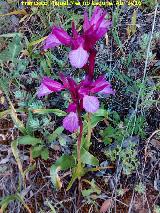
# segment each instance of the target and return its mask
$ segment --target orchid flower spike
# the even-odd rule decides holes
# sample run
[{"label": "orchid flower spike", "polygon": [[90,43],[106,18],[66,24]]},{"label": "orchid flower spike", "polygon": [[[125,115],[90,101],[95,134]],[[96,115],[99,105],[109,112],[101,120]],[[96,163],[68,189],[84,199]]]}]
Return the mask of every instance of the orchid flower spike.
[{"label": "orchid flower spike", "polygon": [[73,37],[72,37],[63,29],[59,27],[53,27],[52,32],[49,34],[44,43],[44,50],[48,50],[47,49],[56,47],[60,45],[64,45],[69,47],[72,49],[71,50],[69,54],[69,59],[72,66],[77,68],[81,68],[87,63],[90,53],[97,41],[105,35],[108,30],[111,23],[110,21],[106,20],[105,19],[106,14],[101,8],[97,7],[96,7],[90,20],[89,20],[86,11],[84,14],[84,18],[83,31],[82,35],[79,35],[75,27],[74,22],[72,22],[72,33]]},{"label": "orchid flower spike", "polygon": [[112,94],[116,93],[112,90],[110,83],[106,81],[104,76],[100,76],[97,80],[93,81],[88,76],[82,81],[78,84],[70,77],[65,77],[61,72],[60,74],[60,79],[62,83],[58,82],[47,77],[43,77],[41,84],[38,90],[37,95],[39,98],[43,96],[45,96],[53,92],[58,92],[62,90],[68,90],[70,94],[72,99],[72,103],[69,104],[67,111],[69,114],[64,118],[63,123],[64,128],[69,131],[72,132],[76,131],[79,127],[79,118],[78,114],[82,112],[83,108],[86,112],[93,113],[95,113],[99,108],[99,102],[98,98],[94,96],[94,93]]}]

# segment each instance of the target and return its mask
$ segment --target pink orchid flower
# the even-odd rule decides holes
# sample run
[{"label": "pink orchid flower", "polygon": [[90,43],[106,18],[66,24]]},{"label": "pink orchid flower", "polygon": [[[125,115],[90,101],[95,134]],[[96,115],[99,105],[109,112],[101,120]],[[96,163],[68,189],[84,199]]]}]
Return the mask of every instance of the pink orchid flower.
[{"label": "pink orchid flower", "polygon": [[92,113],[96,112],[99,108],[99,101],[97,97],[93,96],[94,93],[96,93],[100,92],[104,94],[112,94],[116,93],[112,90],[110,83],[106,81],[104,76],[100,76],[97,80],[93,81],[88,76],[82,81],[78,84],[70,77],[65,77],[61,72],[60,74],[60,80],[64,83],[60,83],[51,79],[47,77],[43,77],[43,79],[39,88],[37,94],[39,98],[43,96],[47,95],[53,92],[58,92],[62,90],[67,89],[70,93],[72,99],[72,103],[69,104],[67,111],[69,114],[64,118],[63,123],[63,127],[67,130],[71,132],[72,132],[76,131],[79,127],[79,115],[82,111],[84,108],[86,112]]},{"label": "pink orchid flower", "polygon": [[83,31],[82,35],[79,35],[75,27],[74,22],[72,24],[72,31],[73,37],[69,36],[67,32],[63,29],[59,27],[53,27],[52,32],[50,33],[45,41],[44,47],[43,47],[45,50],[56,47],[60,45],[63,45],[71,47],[71,50],[69,54],[69,59],[72,66],[78,68],[82,68],[87,62],[90,55],[90,51],[91,51],[98,40],[103,37],[108,30],[111,23],[110,21],[106,20],[105,21],[106,12],[103,12],[102,8],[96,7],[90,20],[88,19],[87,14],[85,11],[84,18]]}]

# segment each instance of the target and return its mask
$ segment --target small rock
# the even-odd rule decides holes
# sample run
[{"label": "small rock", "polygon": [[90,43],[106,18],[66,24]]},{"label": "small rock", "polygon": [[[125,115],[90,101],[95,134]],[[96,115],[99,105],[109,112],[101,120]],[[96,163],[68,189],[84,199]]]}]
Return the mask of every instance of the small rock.
[{"label": "small rock", "polygon": [[160,140],[154,139],[153,138],[150,142],[150,144],[156,148],[158,150],[160,150]]},{"label": "small rock", "polygon": [[123,148],[127,148],[130,144],[137,145],[139,142],[139,137],[137,136],[132,136],[134,137],[129,137],[125,140],[124,141],[122,145]]},{"label": "small rock", "polygon": [[9,4],[6,2],[2,1],[1,3],[0,1],[0,14],[4,14],[9,12],[9,8],[10,8]]},{"label": "small rock", "polygon": [[18,26],[19,24],[19,18],[18,18],[14,15],[11,16],[11,21],[14,27]]}]

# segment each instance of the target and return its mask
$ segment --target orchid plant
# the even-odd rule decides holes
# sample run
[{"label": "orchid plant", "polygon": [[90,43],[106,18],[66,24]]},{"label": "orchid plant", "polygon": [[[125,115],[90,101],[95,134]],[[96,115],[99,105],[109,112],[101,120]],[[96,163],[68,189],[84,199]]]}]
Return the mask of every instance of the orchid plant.
[{"label": "orchid plant", "polygon": [[[76,83],[72,77],[66,77],[62,72],[59,75],[60,82],[54,80],[48,77],[43,77],[41,84],[38,90],[37,95],[40,99],[40,97],[48,95],[53,92],[59,92],[66,89],[69,93],[72,101],[68,105],[67,111],[68,115],[63,119],[63,127],[68,131],[72,133],[75,132],[79,132],[78,140],[77,145],[77,164],[76,171],[78,175],[76,177],[80,178],[80,174],[84,174],[81,159],[81,146],[83,134],[83,121],[82,116],[84,109],[89,115],[96,112],[99,108],[100,104],[98,98],[94,95],[98,93],[107,94],[113,94],[115,93],[110,84],[103,75],[99,76],[95,81],[94,78],[94,68],[96,53],[94,46],[98,40],[104,36],[108,30],[111,22],[105,19],[106,14],[100,7],[96,7],[90,20],[89,19],[85,10],[84,16],[83,33],[80,35],[76,30],[74,22],[72,22],[72,31],[73,37],[69,36],[67,32],[64,29],[54,26],[51,33],[49,34],[44,43],[44,49],[52,48],[58,46],[62,44],[71,47],[71,51],[69,53],[69,59],[72,66],[78,68],[84,68],[86,72],[86,76],[80,83]],[[88,140],[90,140],[91,134],[91,126],[88,131]]]}]

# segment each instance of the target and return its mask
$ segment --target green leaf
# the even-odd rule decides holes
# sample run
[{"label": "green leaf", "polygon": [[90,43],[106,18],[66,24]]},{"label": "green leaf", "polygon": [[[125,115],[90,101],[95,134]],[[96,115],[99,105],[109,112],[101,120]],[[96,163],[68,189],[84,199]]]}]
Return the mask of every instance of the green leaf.
[{"label": "green leaf", "polygon": [[41,152],[43,148],[43,145],[38,145],[40,146],[36,146],[32,148],[32,157],[35,158],[41,156]]},{"label": "green leaf", "polygon": [[91,181],[91,182],[87,180],[85,182],[89,183],[91,186],[91,188],[89,189],[82,190],[82,195],[85,197],[87,197],[91,195],[92,193],[101,194],[101,192],[100,188],[96,185],[94,180]]},{"label": "green leaf", "polygon": [[54,132],[55,133],[58,135],[59,135],[63,132],[64,128],[61,126],[62,127],[58,127]]},{"label": "green leaf", "polygon": [[46,60],[41,60],[40,66],[43,68],[44,72],[45,75],[50,76],[50,67],[49,69],[48,64]]},{"label": "green leaf", "polygon": [[68,185],[66,190],[68,191],[72,186],[76,179],[79,179],[85,175],[86,171],[86,169],[82,166],[84,165],[80,165],[80,167],[77,163],[77,167],[73,168],[72,171],[72,176],[70,181]]},{"label": "green leaf", "polygon": [[49,156],[49,152],[47,148],[44,148],[41,152],[41,157],[43,160],[47,160]]},{"label": "green leaf", "polygon": [[102,133],[103,137],[107,137],[106,136],[110,137],[114,137],[116,132],[114,128],[110,126],[106,128]]},{"label": "green leaf", "polygon": [[66,191],[70,190],[70,189],[75,181],[78,177],[78,176],[75,172],[74,174],[73,172],[72,177],[67,187]]},{"label": "green leaf", "polygon": [[3,212],[1,213],[5,212],[6,209],[10,202],[16,200],[20,201],[24,206],[27,210],[27,212],[31,213],[31,211],[27,205],[25,203],[21,195],[17,193],[14,195],[10,195],[5,197],[0,203],[1,209],[0,207],[0,212]]},{"label": "green leaf", "polygon": [[36,168],[36,161],[34,164],[30,164],[25,170],[24,172],[24,176],[27,176],[25,175],[31,171],[35,170]]},{"label": "green leaf", "polygon": [[134,35],[136,31],[136,27],[137,17],[137,12],[135,9],[132,15],[131,22],[130,26],[129,24],[127,28],[127,33],[129,37],[132,35]]},{"label": "green leaf", "polygon": [[15,10],[11,12],[3,14],[0,14],[0,17],[8,16],[13,15],[27,15],[27,13],[25,9],[18,9],[20,10]]},{"label": "green leaf", "polygon": [[10,196],[6,196],[0,203],[1,207],[0,212],[4,212],[7,207],[11,201],[17,200],[17,196],[15,195],[8,195]]},{"label": "green leaf", "polygon": [[108,117],[108,111],[104,109],[99,109],[95,114],[94,112],[94,116],[101,117],[106,117],[104,118]]},{"label": "green leaf", "polygon": [[99,122],[104,120],[104,117],[96,116],[92,116],[91,121],[91,128],[94,128],[98,123]]},{"label": "green leaf", "polygon": [[53,133],[48,136],[49,143],[50,142],[51,142],[55,140],[56,140],[57,137],[61,135],[64,129],[63,127],[58,127]]},{"label": "green leaf", "polygon": [[114,39],[121,51],[123,54],[123,47],[122,49],[123,46],[118,34],[117,30],[114,30],[113,28],[112,33]]},{"label": "green leaf", "polygon": [[23,136],[17,139],[18,140],[18,144],[29,145],[30,145],[34,146],[38,144],[42,144],[43,143],[40,139],[33,137],[29,135],[25,135],[27,136]]},{"label": "green leaf", "polygon": [[59,142],[61,146],[66,146],[66,144],[67,142],[65,137],[60,136],[59,138]]},{"label": "green leaf", "polygon": [[33,113],[42,114],[43,115],[44,114],[53,113],[58,116],[61,117],[65,116],[68,114],[66,112],[58,109],[36,109],[32,111]]},{"label": "green leaf", "polygon": [[[98,122],[102,121],[106,118],[108,117],[108,113],[107,111],[103,109],[99,109],[96,113],[92,114],[91,119],[91,128],[95,128],[93,127],[97,126]],[[84,123],[83,133],[87,133],[88,127],[88,123]],[[85,120],[87,120],[87,114],[84,116]]]},{"label": "green leaf", "polygon": [[120,119],[121,120],[119,115],[115,110],[113,113],[113,119],[115,120],[115,124],[117,124],[119,121],[120,123]]},{"label": "green leaf", "polygon": [[7,110],[0,112],[0,119],[4,118],[5,117],[9,114],[10,114],[11,110]]},{"label": "green leaf", "polygon": [[9,100],[11,99],[8,100],[11,107],[11,114],[10,114],[13,121],[17,127],[24,135],[27,134],[27,131],[22,121],[20,120],[19,119],[15,109],[14,108],[14,107],[11,101]]},{"label": "green leaf", "polygon": [[105,144],[106,145],[111,144],[112,140],[112,138],[105,137],[103,140]]},{"label": "green leaf", "polygon": [[94,194],[94,190],[92,189],[84,189],[86,190],[82,190],[82,193],[83,197],[87,197],[91,195],[93,192]]},{"label": "green leaf", "polygon": [[73,156],[71,155],[62,155],[56,162],[55,164],[57,167],[60,166],[61,170],[66,170],[75,166],[75,160]]},{"label": "green leaf", "polygon": [[60,190],[62,186],[62,183],[58,174],[58,173],[60,170],[60,166],[56,167],[58,166],[52,165],[50,169],[50,171],[51,181],[54,186],[57,190]]},{"label": "green leaf", "polygon": [[81,150],[81,161],[86,164],[97,166],[99,165],[99,163],[98,159],[91,154],[82,147]]},{"label": "green leaf", "polygon": [[18,168],[24,180],[24,174],[21,161],[19,155],[19,151],[17,147],[18,145],[18,141],[16,140],[12,142],[11,145],[12,152],[14,156],[18,166]]},{"label": "green leaf", "polygon": [[20,33],[14,32],[16,33],[12,33],[2,34],[0,35],[0,39],[1,37],[8,38],[9,38],[17,36],[22,38],[24,36]]},{"label": "green leaf", "polygon": [[21,44],[21,40],[19,36],[17,35],[14,37],[13,38],[12,42],[9,43],[8,48],[3,51],[2,52],[0,55],[0,61],[4,62],[7,61],[14,61],[16,58],[17,60],[17,58],[20,53],[22,49]]},{"label": "green leaf", "polygon": [[40,38],[34,41],[29,42],[28,46],[29,48],[35,45],[40,43],[46,39],[48,37],[46,36],[41,38]]},{"label": "green leaf", "polygon": [[[0,86],[2,89],[4,93],[5,94],[11,108],[9,111],[13,121],[17,127],[23,134],[27,134],[27,130],[26,130],[24,125],[22,121],[19,120],[15,109],[14,108],[14,107],[9,97],[8,86],[8,82],[7,78],[2,77],[0,80]],[[2,115],[4,115],[3,113]]]},{"label": "green leaf", "polygon": [[51,180],[56,189],[60,189],[62,187],[62,183],[58,174],[59,171],[61,170],[65,170],[71,168],[75,166],[75,160],[73,156],[65,155],[62,156],[58,159],[54,165],[52,165],[50,170]]},{"label": "green leaf", "polygon": [[54,207],[51,203],[51,202],[47,200],[46,203],[48,206],[49,208],[50,206],[51,212],[49,213],[56,213],[56,211]]}]

